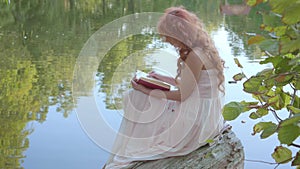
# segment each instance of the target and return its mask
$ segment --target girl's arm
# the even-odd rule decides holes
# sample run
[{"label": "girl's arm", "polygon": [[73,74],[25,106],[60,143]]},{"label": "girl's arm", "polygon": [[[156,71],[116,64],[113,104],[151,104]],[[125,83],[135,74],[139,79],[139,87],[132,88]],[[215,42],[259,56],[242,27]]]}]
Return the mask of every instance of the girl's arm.
[{"label": "girl's arm", "polygon": [[157,73],[154,71],[153,71],[149,73],[149,77],[152,77],[165,82],[170,84],[174,86],[176,86],[175,78],[168,76],[162,75],[158,73]]}]

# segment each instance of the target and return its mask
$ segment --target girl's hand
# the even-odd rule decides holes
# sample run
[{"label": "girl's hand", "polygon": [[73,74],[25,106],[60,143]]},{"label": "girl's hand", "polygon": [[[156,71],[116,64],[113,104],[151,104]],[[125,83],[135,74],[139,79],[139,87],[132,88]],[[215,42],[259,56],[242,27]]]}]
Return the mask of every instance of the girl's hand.
[{"label": "girl's hand", "polygon": [[142,85],[137,83],[136,81],[137,81],[135,77],[131,80],[132,87],[136,90],[138,90],[146,94],[147,94],[147,93],[149,89]]},{"label": "girl's hand", "polygon": [[148,77],[156,78],[157,79],[161,80],[161,75],[155,72],[156,71],[152,71],[148,73]]},{"label": "girl's hand", "polygon": [[139,83],[138,85],[136,78],[135,77],[131,80],[131,84],[134,89],[138,90],[140,85]]}]

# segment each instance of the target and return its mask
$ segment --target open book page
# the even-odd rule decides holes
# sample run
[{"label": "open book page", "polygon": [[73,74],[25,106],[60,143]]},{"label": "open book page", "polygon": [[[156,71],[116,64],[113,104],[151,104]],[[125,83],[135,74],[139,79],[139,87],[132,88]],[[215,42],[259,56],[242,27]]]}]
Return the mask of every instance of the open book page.
[{"label": "open book page", "polygon": [[171,90],[172,89],[172,85],[171,85],[167,83],[151,77],[148,77],[148,74],[139,70],[136,73],[137,84],[138,83],[144,85],[146,87],[153,89],[167,90]]}]

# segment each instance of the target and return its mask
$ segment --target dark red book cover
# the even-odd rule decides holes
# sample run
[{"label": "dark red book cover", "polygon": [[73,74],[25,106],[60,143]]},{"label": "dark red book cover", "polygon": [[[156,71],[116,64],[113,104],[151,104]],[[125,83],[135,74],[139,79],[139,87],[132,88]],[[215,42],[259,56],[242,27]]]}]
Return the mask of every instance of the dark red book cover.
[{"label": "dark red book cover", "polygon": [[147,77],[147,74],[143,72],[139,71],[136,74],[137,83],[141,84],[148,88],[155,89],[166,90],[170,90],[171,86],[171,85],[168,84],[157,79],[151,78],[152,77]]}]

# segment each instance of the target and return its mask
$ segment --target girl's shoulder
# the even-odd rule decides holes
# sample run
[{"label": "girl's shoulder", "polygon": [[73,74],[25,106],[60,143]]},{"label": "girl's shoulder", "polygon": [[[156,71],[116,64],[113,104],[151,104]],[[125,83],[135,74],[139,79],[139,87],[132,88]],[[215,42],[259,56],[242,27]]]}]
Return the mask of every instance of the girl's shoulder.
[{"label": "girl's shoulder", "polygon": [[198,60],[208,69],[209,69],[213,67],[215,66],[213,65],[209,55],[201,48],[199,47],[194,47],[190,53],[191,53],[191,56],[190,57],[194,59],[192,60]]}]

